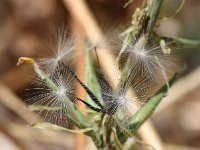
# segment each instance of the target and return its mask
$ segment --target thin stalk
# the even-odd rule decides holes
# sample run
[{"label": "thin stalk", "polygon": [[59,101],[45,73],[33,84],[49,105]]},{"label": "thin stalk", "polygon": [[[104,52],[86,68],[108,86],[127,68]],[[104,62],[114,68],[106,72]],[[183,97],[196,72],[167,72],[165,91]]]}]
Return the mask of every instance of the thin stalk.
[{"label": "thin stalk", "polygon": [[171,47],[173,47],[181,49],[181,48],[185,49],[189,48],[198,49],[200,48],[200,42],[199,38],[198,40],[187,39],[183,38],[178,38],[174,37],[174,38],[167,37],[163,37],[163,39],[164,39],[168,42],[169,42],[168,46]]},{"label": "thin stalk", "polygon": [[152,32],[152,31],[154,27],[160,11],[161,6],[163,2],[163,0],[149,0],[150,2],[149,4],[147,1],[147,6],[149,14],[148,16],[149,16],[148,22],[147,25],[147,30],[145,30],[149,33]]}]

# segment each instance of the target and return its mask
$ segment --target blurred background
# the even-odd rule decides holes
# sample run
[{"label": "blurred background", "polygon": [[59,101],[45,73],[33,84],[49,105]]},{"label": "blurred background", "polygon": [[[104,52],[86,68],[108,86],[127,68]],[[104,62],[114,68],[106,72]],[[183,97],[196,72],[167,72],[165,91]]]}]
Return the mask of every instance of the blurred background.
[{"label": "blurred background", "polygon": [[[38,115],[30,111],[25,103],[25,90],[30,85],[28,84],[34,77],[34,72],[31,66],[16,66],[18,58],[22,56],[31,57],[37,57],[45,53],[45,46],[44,41],[51,38],[49,32],[64,23],[73,28],[75,22],[69,12],[65,1],[59,0],[1,0],[0,3],[0,146],[0,150],[64,150],[81,149],[74,146],[82,140],[70,134],[48,130],[40,130],[31,128],[30,124],[40,120]],[[151,119],[163,142],[163,144],[167,150],[200,150],[200,74],[200,49],[185,49],[180,51],[183,55],[183,61],[187,64],[187,68],[183,76],[174,86],[168,95],[162,102],[154,114]],[[159,20],[157,29],[158,33],[165,36],[172,36],[196,39],[200,39],[200,34],[199,30],[200,22],[200,0],[187,0],[178,14],[166,20]],[[127,0],[86,0],[90,10],[99,24],[103,27],[114,22],[119,22],[123,24],[130,22],[132,14],[136,7],[140,6],[142,0],[134,0],[128,7],[124,8],[123,7]],[[165,0],[162,9],[160,16],[161,18],[173,13],[180,5],[182,1]],[[90,140],[86,138],[84,146],[82,149],[94,149]]]}]

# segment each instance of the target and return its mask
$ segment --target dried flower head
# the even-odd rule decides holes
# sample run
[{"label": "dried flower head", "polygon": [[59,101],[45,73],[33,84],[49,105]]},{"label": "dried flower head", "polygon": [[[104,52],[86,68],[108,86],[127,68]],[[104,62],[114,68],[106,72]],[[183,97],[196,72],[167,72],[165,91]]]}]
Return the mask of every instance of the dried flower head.
[{"label": "dried flower head", "polygon": [[48,48],[47,53],[49,53],[49,56],[46,56],[42,58],[36,58],[36,61],[37,63],[40,67],[40,69],[49,74],[51,74],[51,72],[54,72],[60,60],[61,61],[68,64],[72,63],[75,56],[74,50],[76,47],[74,40],[67,29],[63,25],[60,29],[59,27],[58,30],[52,37],[51,42],[48,42]]},{"label": "dried flower head", "polygon": [[29,104],[32,104],[32,108],[39,111],[39,113],[43,116],[45,121],[47,121],[60,125],[64,126],[68,126],[68,118],[70,114],[69,111],[70,113],[71,106],[68,105],[68,101],[73,101],[74,99],[75,84],[74,79],[68,71],[61,65],[57,65],[57,66],[54,72],[49,76],[49,80],[53,83],[47,83],[50,82],[50,81],[46,81],[46,79],[39,77],[32,81],[33,88],[28,89],[30,98],[26,99]]},{"label": "dried flower head", "polygon": [[109,43],[109,47],[115,55],[117,64],[123,73],[123,69],[128,63],[128,70],[126,87],[127,89],[133,85],[139,80],[140,80],[139,86],[133,87],[136,95],[140,98],[145,99],[149,98],[153,94],[162,86],[165,84],[168,84],[168,80],[170,79],[180,66],[180,60],[177,55],[177,51],[168,47],[168,43],[162,39],[158,38],[156,34],[152,34],[150,35],[143,32],[137,35],[127,34],[123,34],[117,35],[111,40],[108,39],[107,46]]},{"label": "dried flower head", "polygon": [[74,44],[72,39],[69,35],[66,29],[62,27],[58,31],[56,36],[51,38],[55,39],[51,44],[51,48],[48,52],[52,55],[42,58],[38,58],[34,60],[30,58],[22,57],[19,59],[18,64],[23,64],[25,63],[33,65],[36,72],[38,76],[35,80],[32,81],[33,88],[29,89],[29,97],[27,100],[32,106],[33,110],[38,110],[43,117],[45,121],[48,121],[60,125],[67,126],[68,122],[67,120],[70,116],[70,110],[69,101],[74,101],[76,98],[74,94],[75,90],[75,84],[76,84],[74,76],[70,72],[70,67],[67,67],[71,62],[75,56],[73,52],[75,48],[75,44]]}]

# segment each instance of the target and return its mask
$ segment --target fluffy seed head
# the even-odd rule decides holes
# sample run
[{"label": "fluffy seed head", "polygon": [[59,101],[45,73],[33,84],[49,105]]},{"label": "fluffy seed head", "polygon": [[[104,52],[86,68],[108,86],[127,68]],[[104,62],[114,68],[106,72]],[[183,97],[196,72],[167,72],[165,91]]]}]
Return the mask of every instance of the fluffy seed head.
[{"label": "fluffy seed head", "polygon": [[[129,38],[118,36],[117,40],[114,40],[114,42],[111,42],[111,46],[113,45],[113,50],[115,53],[118,52],[117,59],[118,65],[122,67],[119,68],[123,68],[129,58],[130,62],[129,67],[129,78],[127,83],[127,87],[133,86],[136,94],[139,98],[146,99],[156,92],[159,88],[165,84],[168,84],[168,80],[172,77],[180,65],[180,60],[176,54],[177,51],[168,47],[168,43],[163,40],[158,38],[154,35],[150,35],[143,33],[136,37]],[[141,82],[136,82],[139,80]]]},{"label": "fluffy seed head", "polygon": [[48,51],[49,55],[48,57],[41,58],[37,58],[36,61],[42,70],[49,74],[51,74],[56,68],[59,62],[60,61],[70,64],[73,60],[75,55],[74,52],[74,48],[75,50],[76,46],[74,43],[74,41],[70,34],[69,34],[67,29],[63,27],[61,27],[61,29],[60,27],[55,35],[54,34],[51,40],[51,43],[47,44],[49,45]]},{"label": "fluffy seed head", "polygon": [[122,127],[125,127],[129,120],[131,116],[133,116],[141,107],[144,104],[143,101],[142,101],[136,97],[132,97],[128,94],[125,92],[127,92],[126,89],[122,88],[120,89],[119,93],[116,93],[116,90],[111,88],[110,85],[105,76],[104,77],[104,78],[100,80],[100,84],[102,92],[102,96],[101,96],[103,103],[103,107],[102,112],[106,113],[108,115],[108,119],[106,122],[107,124],[112,126],[112,125],[116,123],[118,125]]},{"label": "fluffy seed head", "polygon": [[74,91],[75,85],[74,79],[63,65],[58,64],[54,72],[48,77],[51,81],[53,85],[54,86],[50,86],[47,80],[47,79],[39,77],[32,81],[33,88],[28,89],[30,92],[29,96],[32,96],[26,100],[30,104],[32,104],[32,108],[35,110],[39,111],[39,112],[44,118],[44,120],[53,123],[63,126],[68,126],[68,117],[70,117],[70,110],[69,101],[73,101],[74,99]]}]

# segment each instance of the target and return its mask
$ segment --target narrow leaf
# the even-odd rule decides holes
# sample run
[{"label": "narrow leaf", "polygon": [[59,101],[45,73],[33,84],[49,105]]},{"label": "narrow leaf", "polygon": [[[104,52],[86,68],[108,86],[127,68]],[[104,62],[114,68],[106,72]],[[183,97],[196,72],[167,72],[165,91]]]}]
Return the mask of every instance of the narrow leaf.
[{"label": "narrow leaf", "polygon": [[31,126],[36,128],[45,129],[50,129],[55,130],[68,132],[73,133],[84,133],[92,130],[92,128],[88,128],[76,130],[69,129],[59,126],[57,126],[57,125],[46,122],[38,122],[31,125]]},{"label": "narrow leaf", "polygon": [[[153,97],[151,97],[145,105],[131,118],[129,124],[128,123],[128,128],[133,132],[134,132],[149,118],[155,109],[162,99],[166,94],[168,90],[167,85],[166,85],[160,89]],[[175,74],[173,78],[170,80],[169,85],[172,86],[172,85],[178,78],[183,71],[183,69],[181,70]]]}]

